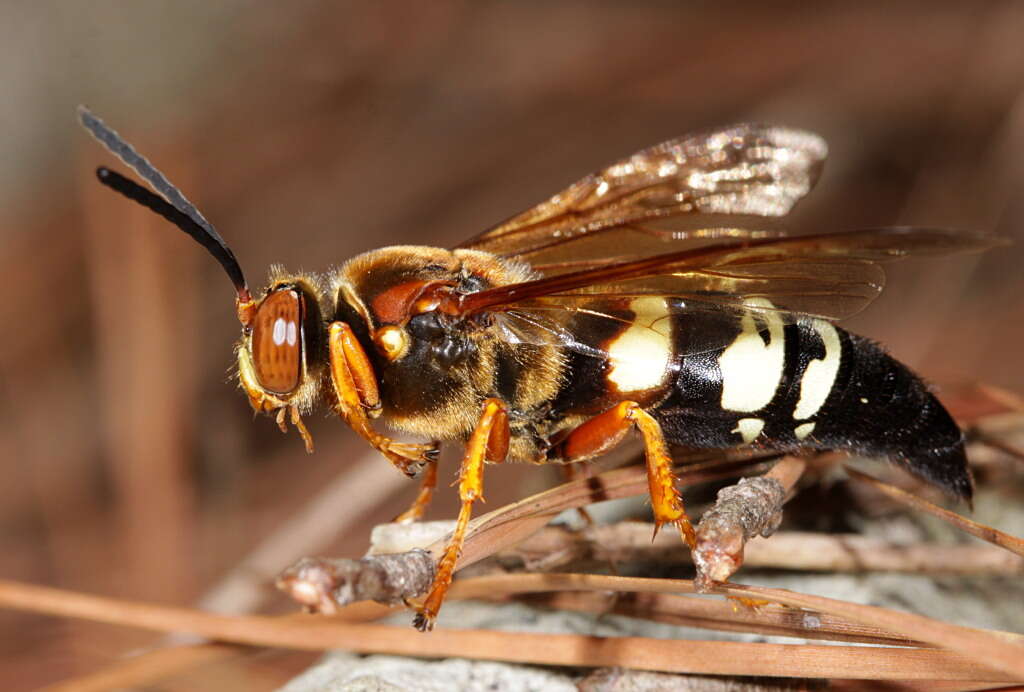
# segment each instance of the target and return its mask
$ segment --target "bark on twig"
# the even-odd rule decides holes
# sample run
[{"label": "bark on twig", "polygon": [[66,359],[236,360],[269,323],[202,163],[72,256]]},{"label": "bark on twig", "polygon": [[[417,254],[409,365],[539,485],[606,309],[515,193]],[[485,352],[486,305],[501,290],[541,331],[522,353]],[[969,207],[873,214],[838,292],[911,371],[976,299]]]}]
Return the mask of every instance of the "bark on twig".
[{"label": "bark on twig", "polygon": [[425,550],[416,549],[403,553],[371,556],[358,560],[348,559],[304,558],[285,570],[277,579],[277,586],[310,611],[334,615],[341,606],[358,601],[372,600],[389,605],[400,603],[425,593],[434,579],[435,563],[433,556]]},{"label": "bark on twig", "polygon": [[748,540],[758,535],[766,537],[775,532],[781,522],[781,511],[788,492],[799,478],[805,467],[803,460],[793,457],[784,457],[773,469],[763,476],[741,479],[737,484],[721,490],[713,507],[704,513],[696,531],[696,545],[693,556],[697,571],[695,582],[699,591],[709,592],[713,582],[725,582],[743,565],[744,547]]}]

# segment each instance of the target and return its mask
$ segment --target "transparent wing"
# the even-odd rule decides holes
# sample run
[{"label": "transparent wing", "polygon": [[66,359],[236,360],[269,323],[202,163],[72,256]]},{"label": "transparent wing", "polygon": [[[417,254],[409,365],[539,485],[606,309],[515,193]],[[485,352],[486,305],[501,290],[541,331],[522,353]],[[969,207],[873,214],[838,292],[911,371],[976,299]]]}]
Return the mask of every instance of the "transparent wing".
[{"label": "transparent wing", "polygon": [[[754,313],[790,324],[809,317],[838,320],[859,312],[881,292],[886,278],[881,263],[895,259],[985,250],[1001,240],[982,234],[940,229],[891,228],[797,237],[786,237],[719,244],[632,261],[613,262],[462,296],[451,312],[490,313],[507,341],[530,343],[557,343],[571,350],[592,355],[602,354],[594,339],[579,331],[584,323],[599,332],[602,320],[629,324],[630,303],[638,298],[659,297],[665,300],[669,315],[701,314],[711,321]],[[687,353],[699,353],[725,346],[734,333],[712,330],[683,347]]]},{"label": "transparent wing", "polygon": [[[544,298],[568,299],[575,295],[601,292],[610,294],[653,293],[703,300],[714,294],[743,302],[746,291],[755,291],[774,301],[777,297],[786,309],[838,320],[864,307],[881,291],[883,280],[878,263],[911,256],[922,256],[984,250],[1000,242],[988,235],[944,229],[908,228],[885,228],[836,233],[727,242],[627,261],[612,262],[529,281],[457,296],[447,309],[454,314],[469,314],[528,305],[529,301]],[[807,304],[809,297],[820,303],[815,308]]]},{"label": "transparent wing", "polygon": [[823,140],[812,133],[794,129],[753,124],[741,124],[676,138],[639,152],[586,177],[547,200],[464,243],[460,247],[481,249],[503,256],[519,256],[529,261],[545,250],[626,226],[668,241],[700,237],[701,231],[656,231],[641,228],[647,222],[668,217],[697,214],[750,215],[764,217],[783,216],[811,189],[819,174],[828,150]]},{"label": "transparent wing", "polygon": [[[622,329],[634,326],[631,298],[597,296],[580,297],[564,302],[539,302],[531,306],[512,310],[495,315],[494,326],[501,338],[510,343],[544,345],[557,345],[566,350],[591,357],[606,358],[608,354],[601,337],[609,333],[609,327]],[[783,324],[793,323],[806,316],[759,304],[746,307],[736,304],[681,299],[663,295],[664,305],[663,319],[672,319],[682,315],[700,319],[705,329],[691,330],[685,343],[679,344],[678,357],[717,351],[728,345],[735,338],[735,327],[745,314],[760,315],[763,324],[769,315]]]}]

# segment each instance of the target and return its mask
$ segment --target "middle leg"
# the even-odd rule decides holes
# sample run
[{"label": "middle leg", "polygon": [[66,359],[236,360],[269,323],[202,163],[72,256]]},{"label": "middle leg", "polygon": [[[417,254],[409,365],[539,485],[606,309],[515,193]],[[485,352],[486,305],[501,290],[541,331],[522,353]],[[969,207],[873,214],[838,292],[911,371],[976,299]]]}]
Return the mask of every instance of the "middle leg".
[{"label": "middle leg", "polygon": [[459,478],[459,491],[461,506],[456,525],[451,538],[439,563],[432,587],[414,620],[414,626],[421,631],[430,630],[450,585],[462,548],[471,513],[473,503],[477,500],[483,501],[483,468],[485,461],[500,462],[504,460],[507,453],[509,441],[509,423],[504,404],[495,398],[484,401],[483,411],[467,444]]}]

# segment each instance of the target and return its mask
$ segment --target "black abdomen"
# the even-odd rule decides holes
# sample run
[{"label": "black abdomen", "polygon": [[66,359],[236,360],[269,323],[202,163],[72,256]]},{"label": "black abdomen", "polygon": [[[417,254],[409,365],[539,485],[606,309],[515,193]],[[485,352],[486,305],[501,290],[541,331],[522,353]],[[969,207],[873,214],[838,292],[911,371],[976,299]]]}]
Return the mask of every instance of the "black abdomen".
[{"label": "black abdomen", "polygon": [[[770,316],[745,316],[730,347],[681,357],[674,389],[655,411],[670,442],[697,447],[727,447],[745,443],[769,449],[794,450],[801,448],[844,450],[867,455],[886,457],[960,498],[969,499],[973,490],[960,429],[922,380],[872,341],[844,331],[822,320],[805,320],[790,326]],[[698,320],[682,315],[675,327],[677,343],[685,354],[687,334],[707,326],[706,316]]]}]

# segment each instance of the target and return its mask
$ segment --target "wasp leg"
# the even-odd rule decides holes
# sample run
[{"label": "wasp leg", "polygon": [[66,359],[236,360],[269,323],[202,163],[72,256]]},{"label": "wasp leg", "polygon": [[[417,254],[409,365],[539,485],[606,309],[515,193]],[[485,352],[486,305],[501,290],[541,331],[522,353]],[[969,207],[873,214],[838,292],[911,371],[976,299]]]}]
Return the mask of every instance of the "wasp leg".
[{"label": "wasp leg", "polygon": [[335,360],[335,345],[339,346],[341,356],[351,378],[351,384],[355,390],[360,408],[371,417],[375,417],[379,413],[381,406],[377,380],[371,364],[365,352],[347,323],[337,322],[330,326],[332,345],[331,354],[332,364]]},{"label": "wasp leg", "polygon": [[438,450],[436,444],[427,445],[399,443],[373,430],[370,424],[370,417],[380,410],[380,401],[374,373],[368,358],[348,325],[341,321],[330,324],[329,335],[329,349],[331,377],[337,401],[337,411],[347,424],[381,453],[397,468],[408,476],[414,476],[426,464],[436,461]]},{"label": "wasp leg", "polygon": [[655,418],[641,408],[636,402],[625,401],[583,423],[571,432],[554,451],[566,462],[580,461],[603,454],[621,442],[630,428],[635,426],[641,434],[644,442],[650,496],[655,523],[655,533],[663,524],[675,524],[679,529],[682,537],[692,550],[695,545],[695,535],[676,487],[676,480],[672,470],[672,459],[659,424]]},{"label": "wasp leg", "polygon": [[413,623],[418,630],[427,631],[431,629],[451,582],[456,564],[462,548],[474,501],[484,501],[482,479],[485,460],[496,462],[503,461],[507,450],[509,433],[507,414],[503,403],[495,399],[487,399],[484,404],[483,411],[467,444],[459,478],[459,493],[461,505],[455,529],[440,561],[431,589]]},{"label": "wasp leg", "polygon": [[393,519],[393,523],[411,523],[421,520],[432,499],[437,482],[437,462],[429,462],[423,472],[419,493],[409,508]]}]

